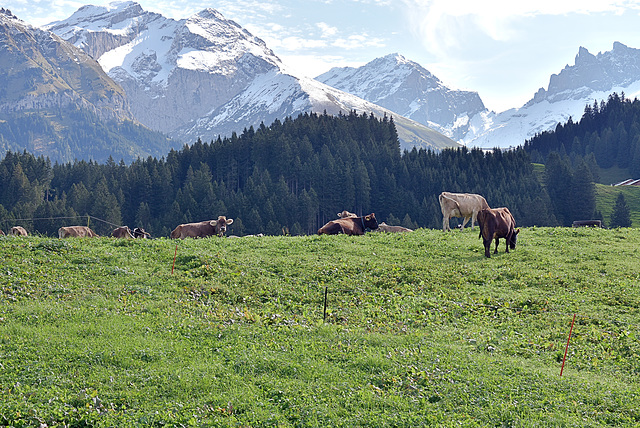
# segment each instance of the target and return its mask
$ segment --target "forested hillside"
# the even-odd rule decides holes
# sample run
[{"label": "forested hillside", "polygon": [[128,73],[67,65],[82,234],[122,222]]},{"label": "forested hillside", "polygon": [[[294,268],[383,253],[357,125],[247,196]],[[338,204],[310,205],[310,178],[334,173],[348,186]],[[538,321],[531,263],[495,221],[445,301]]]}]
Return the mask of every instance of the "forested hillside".
[{"label": "forested hillside", "polygon": [[562,156],[566,155],[574,166],[584,159],[605,169],[615,167],[627,169],[631,176],[640,178],[640,101],[626,99],[624,93],[620,95],[613,93],[606,102],[595,103],[586,106],[582,118],[577,122],[570,120],[564,124],[558,124],[554,131],[543,132],[525,143],[524,147],[531,155],[533,161],[544,163],[551,152],[556,152]]},{"label": "forested hillside", "polygon": [[624,178],[640,178],[640,101],[626,99],[624,93],[620,95],[613,93],[606,102],[595,103],[586,106],[583,116],[577,123],[571,120],[564,124],[558,124],[555,130],[542,133],[525,143],[524,148],[530,154],[533,161],[545,164],[544,182],[548,193],[553,203],[555,216],[561,225],[570,225],[573,219],[601,218],[608,224],[609,218],[604,218],[600,212],[595,211],[595,189],[592,182],[612,184],[610,171],[614,171],[616,176],[622,174]]},{"label": "forested hillside", "polygon": [[199,141],[178,151],[173,150],[164,158],[139,159],[128,165],[111,159],[104,164],[82,161],[52,165],[49,160],[29,154],[8,152],[0,164],[0,216],[4,230],[16,223],[43,234],[53,235],[58,227],[72,223],[86,224],[86,219],[55,218],[89,215],[106,221],[92,224],[102,234],[108,233],[114,225],[142,226],[156,236],[166,236],[179,223],[206,220],[222,214],[235,219],[231,233],[310,234],[345,208],[360,214],[374,212],[380,221],[412,227],[441,228],[441,216],[437,195],[443,191],[483,193],[492,206],[509,206],[521,225],[553,225],[554,221],[548,197],[534,175],[528,154],[524,150],[485,152],[478,150],[446,150],[440,153],[422,150],[401,153],[393,120],[352,113],[337,117],[326,115],[306,114],[246,130],[241,134],[207,143]]},{"label": "forested hillside", "polygon": [[102,120],[97,115],[86,110],[70,107],[65,108],[0,114],[0,153],[8,151],[27,151],[37,156],[45,154],[54,161],[70,162],[76,159],[93,159],[104,163],[110,156],[130,162],[141,156],[161,156],[180,144],[162,134],[151,130],[130,120]]}]

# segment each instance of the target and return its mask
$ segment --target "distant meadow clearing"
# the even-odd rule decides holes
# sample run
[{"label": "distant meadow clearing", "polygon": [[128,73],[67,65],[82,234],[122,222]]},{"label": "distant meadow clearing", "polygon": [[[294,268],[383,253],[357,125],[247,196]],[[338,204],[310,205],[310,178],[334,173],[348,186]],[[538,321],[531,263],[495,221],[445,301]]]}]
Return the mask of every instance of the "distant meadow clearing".
[{"label": "distant meadow clearing", "polygon": [[[368,233],[361,237],[329,236],[218,238],[174,241],[165,238],[149,240],[26,238],[0,237],[0,425],[17,427],[250,426],[296,427],[413,426],[636,426],[640,424],[640,231],[636,229],[523,228],[516,249],[506,255],[502,241],[497,254],[486,260],[478,229],[448,232],[421,229],[409,234]],[[560,372],[574,314],[575,319],[562,376]]]}]

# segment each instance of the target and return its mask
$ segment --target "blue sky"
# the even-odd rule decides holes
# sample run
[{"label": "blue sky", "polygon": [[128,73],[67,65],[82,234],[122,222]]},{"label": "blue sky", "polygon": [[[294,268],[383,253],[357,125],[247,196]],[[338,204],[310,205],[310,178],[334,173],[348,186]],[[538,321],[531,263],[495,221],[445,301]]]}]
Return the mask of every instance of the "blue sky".
[{"label": "blue sky", "polygon": [[[533,2],[515,2],[511,0],[184,0],[138,0],[143,8],[178,20],[210,6],[262,39],[287,64],[300,73],[313,77],[335,66],[359,66],[386,54],[399,53],[425,67],[451,88],[477,91],[487,107],[497,112],[524,105],[540,87],[547,88],[550,75],[559,73],[566,65],[572,65],[581,45],[594,54],[611,49],[615,40],[634,48],[640,48],[640,0],[537,0]],[[0,0],[0,6],[7,8],[24,21],[37,26],[66,18],[84,4],[107,4],[110,0]]]}]

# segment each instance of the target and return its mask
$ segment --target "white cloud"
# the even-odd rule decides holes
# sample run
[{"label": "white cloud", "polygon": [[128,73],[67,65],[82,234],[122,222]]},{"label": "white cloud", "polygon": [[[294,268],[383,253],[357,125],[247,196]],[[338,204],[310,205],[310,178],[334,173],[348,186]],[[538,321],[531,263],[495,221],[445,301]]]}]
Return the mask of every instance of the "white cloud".
[{"label": "white cloud", "polygon": [[315,25],[320,29],[320,30],[322,34],[321,37],[326,38],[336,35],[338,33],[338,29],[336,27],[328,25],[328,24],[324,22],[320,22]]},{"label": "white cloud", "polygon": [[366,34],[355,34],[349,36],[345,38],[337,38],[332,42],[332,46],[348,50],[352,50],[364,48],[369,47],[384,47],[385,43],[383,39],[370,36]]},{"label": "white cloud", "polygon": [[327,43],[323,40],[305,38],[290,36],[281,39],[276,43],[282,48],[292,52],[299,51],[306,49],[313,49],[326,47]]},{"label": "white cloud", "polygon": [[443,55],[446,50],[459,46],[463,35],[478,31],[496,41],[507,41],[518,35],[518,24],[522,19],[543,15],[591,14],[606,13],[620,14],[629,10],[640,10],[640,0],[538,0],[534,2],[526,2],[507,0],[403,0],[406,6],[406,15],[414,32],[421,38],[426,49],[438,55]]}]

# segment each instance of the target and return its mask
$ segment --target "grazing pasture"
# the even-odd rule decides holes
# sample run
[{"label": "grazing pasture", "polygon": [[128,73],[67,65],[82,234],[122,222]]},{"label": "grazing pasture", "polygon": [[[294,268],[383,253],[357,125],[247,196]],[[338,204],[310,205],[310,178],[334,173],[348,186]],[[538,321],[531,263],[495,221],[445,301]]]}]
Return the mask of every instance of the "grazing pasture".
[{"label": "grazing pasture", "polygon": [[[0,426],[323,426],[634,426],[640,424],[640,270],[640,231],[635,229],[551,228],[522,228],[516,250],[486,258],[477,230],[451,231],[417,229],[414,233],[226,239],[222,238],[177,241],[168,239],[122,240],[103,238],[64,240],[32,236],[22,239],[0,238]],[[573,313],[576,319],[562,378],[560,371]]]}]

